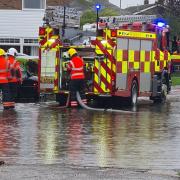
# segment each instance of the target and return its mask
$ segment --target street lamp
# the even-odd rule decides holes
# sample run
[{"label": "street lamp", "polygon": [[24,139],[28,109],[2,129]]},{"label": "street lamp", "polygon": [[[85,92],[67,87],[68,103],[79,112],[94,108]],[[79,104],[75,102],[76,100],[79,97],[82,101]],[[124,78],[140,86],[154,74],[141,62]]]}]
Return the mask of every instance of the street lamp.
[{"label": "street lamp", "polygon": [[64,5],[63,12],[63,19],[62,32],[62,37],[66,36],[65,35],[65,31],[66,23],[66,7]]},{"label": "street lamp", "polygon": [[99,15],[99,11],[101,7],[101,5],[100,4],[96,4],[96,11],[97,15],[96,20],[96,35],[98,35],[98,29]]}]

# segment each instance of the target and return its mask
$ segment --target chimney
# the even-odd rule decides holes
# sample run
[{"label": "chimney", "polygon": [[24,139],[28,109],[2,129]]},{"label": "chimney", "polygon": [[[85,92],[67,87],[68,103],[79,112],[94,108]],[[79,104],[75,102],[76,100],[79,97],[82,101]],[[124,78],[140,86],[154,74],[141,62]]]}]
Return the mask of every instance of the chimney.
[{"label": "chimney", "polygon": [[144,0],[144,5],[145,5],[149,4],[149,0]]}]

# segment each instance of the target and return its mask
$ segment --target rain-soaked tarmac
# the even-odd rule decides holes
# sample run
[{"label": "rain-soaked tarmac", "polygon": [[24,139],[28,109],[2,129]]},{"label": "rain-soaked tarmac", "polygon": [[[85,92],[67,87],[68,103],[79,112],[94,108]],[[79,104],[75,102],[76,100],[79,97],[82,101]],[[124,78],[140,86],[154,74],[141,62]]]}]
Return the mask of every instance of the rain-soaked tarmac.
[{"label": "rain-soaked tarmac", "polygon": [[8,110],[4,111],[0,105],[0,161],[4,161],[6,165],[0,166],[0,179],[12,179],[16,180],[23,179],[57,179],[137,179],[155,179],[153,180],[177,179],[180,172],[180,86],[173,89],[164,105],[156,105],[147,99],[140,99],[137,108],[136,113],[132,114],[87,111],[83,109],[60,109],[52,106],[52,102],[43,103],[17,104],[16,108],[13,112]]}]

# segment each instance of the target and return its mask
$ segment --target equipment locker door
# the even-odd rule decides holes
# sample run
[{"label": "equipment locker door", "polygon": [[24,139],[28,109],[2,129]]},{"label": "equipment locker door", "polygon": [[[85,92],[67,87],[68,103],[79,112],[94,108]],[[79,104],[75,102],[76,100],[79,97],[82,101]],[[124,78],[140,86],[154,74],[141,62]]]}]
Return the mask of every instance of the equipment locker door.
[{"label": "equipment locker door", "polygon": [[[95,60],[94,67],[94,92],[97,93],[110,93],[112,89],[112,79],[113,65],[109,58],[103,55],[102,56],[98,56]],[[110,53],[112,53],[112,49],[111,51],[107,51]]]},{"label": "equipment locker door", "polygon": [[40,75],[40,91],[53,91],[54,87],[55,73],[55,65],[56,55],[56,51],[54,50],[47,50],[49,51],[41,49],[40,68],[41,66]]},{"label": "equipment locker door", "polygon": [[150,92],[151,90],[151,71],[150,67],[151,69],[152,53],[152,41],[150,40],[141,40],[141,44],[140,59],[140,71],[141,69],[140,76],[140,85],[139,83],[140,88],[140,92]]}]

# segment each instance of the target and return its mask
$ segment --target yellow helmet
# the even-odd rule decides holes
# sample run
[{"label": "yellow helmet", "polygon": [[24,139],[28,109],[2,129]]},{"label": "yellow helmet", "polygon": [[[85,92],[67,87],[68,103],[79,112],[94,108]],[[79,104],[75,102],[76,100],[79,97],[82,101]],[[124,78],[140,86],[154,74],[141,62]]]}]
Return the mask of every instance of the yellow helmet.
[{"label": "yellow helmet", "polygon": [[77,54],[77,52],[74,48],[70,48],[68,51],[69,56],[71,57],[75,54]]},{"label": "yellow helmet", "polygon": [[4,50],[0,48],[0,56],[4,56],[6,54]]}]

